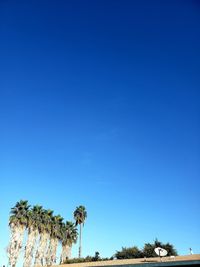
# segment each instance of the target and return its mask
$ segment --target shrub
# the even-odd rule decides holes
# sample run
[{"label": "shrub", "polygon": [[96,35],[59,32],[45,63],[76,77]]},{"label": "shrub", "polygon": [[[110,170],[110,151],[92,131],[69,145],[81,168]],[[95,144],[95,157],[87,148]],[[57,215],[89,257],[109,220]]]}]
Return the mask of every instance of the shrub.
[{"label": "shrub", "polygon": [[149,257],[155,257],[159,256],[155,253],[154,249],[157,247],[160,247],[166,249],[168,253],[167,255],[170,256],[177,256],[177,252],[173,245],[169,243],[164,244],[164,243],[161,242],[156,239],[154,242],[155,243],[147,243],[144,245],[143,252],[143,256],[148,258]]},{"label": "shrub", "polygon": [[113,257],[109,258],[102,258],[101,259],[100,254],[99,252],[95,252],[95,254],[92,258],[92,256],[88,256],[84,258],[79,258],[67,259],[65,262],[65,264],[79,263],[88,262],[100,261],[113,260]]},{"label": "shrub", "polygon": [[115,255],[116,258],[119,259],[126,259],[137,258],[141,258],[142,256],[142,254],[140,250],[135,246],[134,247],[126,248],[127,247],[122,247],[122,250],[121,251],[117,251]]}]

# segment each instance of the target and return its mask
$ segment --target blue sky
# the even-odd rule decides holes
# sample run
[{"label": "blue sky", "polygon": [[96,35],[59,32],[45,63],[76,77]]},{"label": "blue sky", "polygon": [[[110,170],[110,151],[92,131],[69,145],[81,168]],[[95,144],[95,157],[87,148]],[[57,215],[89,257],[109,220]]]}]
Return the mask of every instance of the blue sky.
[{"label": "blue sky", "polygon": [[[200,64],[200,6],[198,1],[24,1],[1,1],[0,6],[0,137],[0,185],[1,191],[0,230],[0,264],[5,264],[5,249],[9,240],[8,220],[10,209],[19,199],[27,199],[32,205],[39,204],[52,209],[68,220],[72,219],[73,210],[80,204],[86,206],[88,213],[83,235],[83,255],[92,255],[98,250],[103,257],[112,255],[123,246],[136,245],[141,248],[145,242],[150,242],[157,238],[164,242],[172,242],[180,254],[187,254],[191,246],[195,253],[200,253],[199,231],[200,227],[199,203],[200,189],[199,175],[200,145],[199,141],[200,131],[199,120],[200,80],[199,76]],[[77,255],[78,245],[73,248],[73,256]]]}]

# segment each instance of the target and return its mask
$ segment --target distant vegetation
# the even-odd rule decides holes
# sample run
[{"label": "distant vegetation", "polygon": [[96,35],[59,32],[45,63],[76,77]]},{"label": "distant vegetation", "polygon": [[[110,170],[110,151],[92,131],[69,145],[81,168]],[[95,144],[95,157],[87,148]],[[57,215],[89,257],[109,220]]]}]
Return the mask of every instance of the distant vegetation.
[{"label": "distant vegetation", "polygon": [[88,256],[84,258],[79,258],[67,259],[65,262],[65,264],[77,263],[88,262],[103,261],[109,260],[113,260],[113,257],[109,258],[102,258],[101,259],[100,254],[99,252],[95,252],[95,255],[93,256]]},{"label": "distant vegetation", "polygon": [[127,248],[123,246],[121,251],[117,251],[112,257],[108,258],[101,258],[99,252],[95,252],[95,256],[88,256],[84,258],[80,258],[68,259],[65,262],[65,264],[77,263],[88,262],[101,261],[117,259],[128,259],[143,258],[158,257],[154,251],[155,247],[161,247],[167,250],[168,254],[168,256],[177,256],[177,252],[173,245],[169,243],[163,243],[157,240],[157,239],[152,243],[146,243],[143,248],[144,249],[140,249],[136,246],[131,247]]},{"label": "distant vegetation", "polygon": [[139,250],[137,246],[131,247],[129,248],[123,247],[121,251],[117,251],[114,257],[118,259],[125,259],[140,258],[147,257],[145,258],[153,257],[157,257],[156,252],[155,254],[154,249],[157,247],[161,247],[167,250],[168,254],[168,256],[177,256],[177,252],[173,245],[169,243],[165,243],[167,244],[161,242],[156,239],[154,242],[155,243],[146,243],[143,248],[143,249]]},{"label": "distant vegetation", "polygon": [[139,250],[137,246],[133,246],[135,247],[130,247],[128,248],[124,247],[123,246],[121,251],[117,251],[115,255],[114,256],[115,258],[120,259],[127,259],[138,258],[142,258],[143,256],[143,255],[142,251]]}]

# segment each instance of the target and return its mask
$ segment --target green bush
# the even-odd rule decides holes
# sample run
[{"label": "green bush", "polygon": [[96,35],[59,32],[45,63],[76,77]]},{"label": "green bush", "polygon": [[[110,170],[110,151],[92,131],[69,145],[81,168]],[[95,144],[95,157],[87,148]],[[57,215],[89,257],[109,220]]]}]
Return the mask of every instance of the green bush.
[{"label": "green bush", "polygon": [[147,243],[145,244],[142,252],[144,257],[155,257],[159,256],[155,253],[154,249],[157,247],[160,247],[167,250],[168,254],[166,255],[171,256],[177,256],[177,252],[173,245],[169,243],[164,244],[164,243],[161,242],[156,239],[154,242],[155,243]]},{"label": "green bush", "polygon": [[[75,258],[71,259],[67,259],[65,262],[65,264],[78,263],[86,262],[87,261],[83,258]],[[89,258],[88,261],[90,261]]]},{"label": "green bush", "polygon": [[88,256],[84,258],[79,258],[67,259],[65,262],[65,264],[79,263],[88,262],[100,261],[113,260],[113,257],[109,258],[102,258],[101,259],[100,254],[99,252],[95,252],[95,255],[93,256]]},{"label": "green bush", "polygon": [[119,259],[125,259],[140,258],[142,257],[142,254],[140,250],[135,246],[133,247],[128,248],[124,247],[123,249],[123,246],[121,251],[117,251],[115,255],[116,258]]},{"label": "green bush", "polygon": [[147,243],[145,244],[143,249],[141,250],[139,250],[136,246],[128,248],[124,247],[121,251],[117,251],[115,255],[114,254],[115,258],[120,259],[125,259],[140,258],[147,257],[145,258],[154,257],[158,257],[154,250],[156,247],[160,247],[166,249],[168,253],[167,255],[170,256],[177,256],[177,252],[173,245],[169,243],[165,243],[167,244],[161,242],[156,239],[154,242],[155,243]]}]

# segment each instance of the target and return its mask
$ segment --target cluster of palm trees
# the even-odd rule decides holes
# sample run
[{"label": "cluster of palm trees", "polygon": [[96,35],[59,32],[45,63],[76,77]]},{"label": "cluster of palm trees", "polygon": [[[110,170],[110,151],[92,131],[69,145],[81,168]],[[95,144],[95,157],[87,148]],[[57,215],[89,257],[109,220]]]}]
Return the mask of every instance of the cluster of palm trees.
[{"label": "cluster of palm trees", "polygon": [[81,257],[81,230],[87,215],[85,207],[81,206],[77,207],[74,214],[75,223],[68,221],[64,224],[64,219],[59,215],[53,215],[53,211],[44,209],[42,206],[36,205],[32,207],[28,204],[28,201],[21,200],[11,209],[11,213],[9,223],[11,234],[10,242],[7,250],[9,261],[9,266],[14,267],[16,266],[19,255],[23,247],[24,239],[26,239],[24,250],[24,258],[23,267],[31,267],[33,263],[36,266],[50,266],[56,263],[57,257],[57,248],[60,243],[62,246],[60,258],[60,263],[64,263],[66,259],[71,257],[71,249],[73,244],[76,243],[78,236],[77,225],[80,224],[80,234],[79,257]]}]

